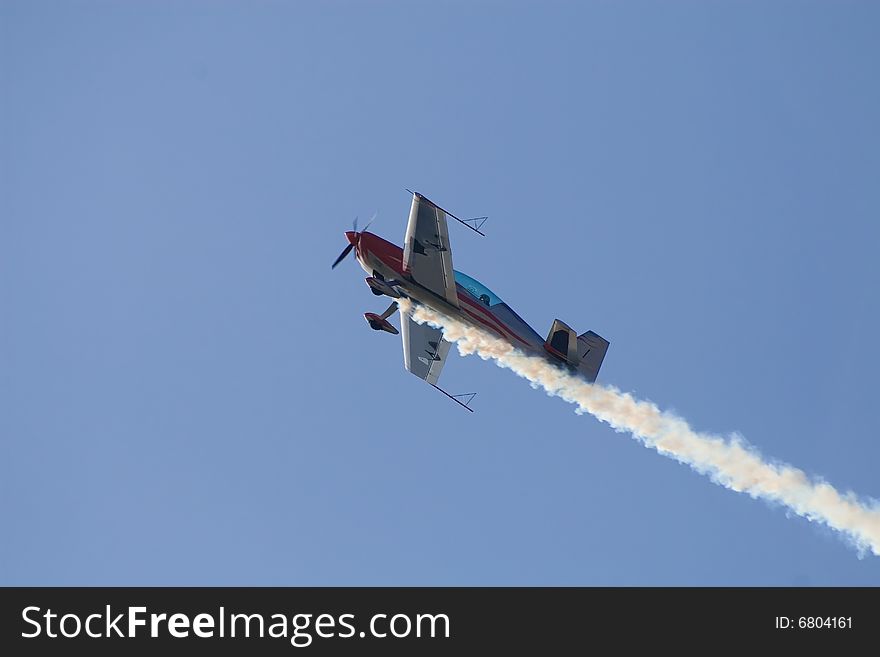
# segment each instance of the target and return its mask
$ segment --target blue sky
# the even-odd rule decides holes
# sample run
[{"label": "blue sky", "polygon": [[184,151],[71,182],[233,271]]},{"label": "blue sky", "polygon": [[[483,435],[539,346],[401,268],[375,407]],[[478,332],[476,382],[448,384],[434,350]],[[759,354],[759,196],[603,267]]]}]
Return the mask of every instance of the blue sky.
[{"label": "blue sky", "polygon": [[421,191],[461,216],[489,215],[486,239],[451,226],[455,267],[485,282],[543,335],[555,318],[612,340],[600,379],[677,411],[701,431],[740,432],[767,456],[787,461],[844,489],[880,499],[876,405],[880,304],[876,293],[880,163],[877,4],[867,2],[497,3],[0,2],[0,436],[0,584],[515,585],[880,585],[880,559],[858,556],[832,532],[716,485],[477,358],[456,359],[446,366],[441,383],[453,392],[478,391],[475,414],[466,413],[405,371],[398,337],[369,331],[361,313],[383,309],[352,260],[330,272],[353,217],[380,213],[371,230],[401,243],[410,201],[404,187]]}]

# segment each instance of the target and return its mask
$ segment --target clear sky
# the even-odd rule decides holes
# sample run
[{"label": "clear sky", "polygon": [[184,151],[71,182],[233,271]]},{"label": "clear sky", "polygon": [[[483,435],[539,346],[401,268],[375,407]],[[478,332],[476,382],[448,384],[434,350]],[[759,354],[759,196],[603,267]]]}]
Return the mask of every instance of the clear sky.
[{"label": "clear sky", "polygon": [[599,379],[679,412],[698,430],[741,433],[764,453],[865,496],[880,498],[877,408],[880,178],[880,6],[870,2],[501,3],[55,2],[1,2],[0,15],[0,584],[533,585],[880,585],[880,558],[862,558],[829,530],[727,490],[477,358],[451,360],[440,382],[452,392],[478,392],[471,415],[404,370],[399,337],[369,331],[361,313],[385,309],[352,259],[330,272],[354,216],[379,215],[371,230],[401,244],[410,202],[405,186],[422,192],[461,216],[489,215],[486,239],[451,225],[454,265],[490,286],[543,335],[555,317],[612,341]]}]

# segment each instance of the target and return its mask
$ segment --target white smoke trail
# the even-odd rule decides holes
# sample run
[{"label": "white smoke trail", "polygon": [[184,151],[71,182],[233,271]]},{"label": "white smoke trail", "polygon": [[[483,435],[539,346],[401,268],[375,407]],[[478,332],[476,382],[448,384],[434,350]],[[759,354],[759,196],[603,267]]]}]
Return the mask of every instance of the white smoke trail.
[{"label": "white smoke trail", "polygon": [[660,409],[653,403],[639,400],[612,387],[592,384],[553,365],[541,357],[526,355],[505,342],[481,330],[401,298],[399,304],[402,313],[409,313],[418,323],[426,323],[442,328],[446,339],[456,343],[462,355],[476,354],[485,360],[491,359],[531,382],[534,387],[542,387],[550,396],[557,396],[577,406],[576,412],[590,414],[620,432],[627,432],[646,446],[689,466],[718,484],[735,491],[783,505],[795,513],[811,521],[821,523],[845,535],[862,555],[869,551],[880,557],[880,502],[873,500],[859,500],[853,492],[842,493],[824,481],[811,479],[802,471],[790,465],[768,462],[738,435],[728,439],[695,431],[685,420]]}]

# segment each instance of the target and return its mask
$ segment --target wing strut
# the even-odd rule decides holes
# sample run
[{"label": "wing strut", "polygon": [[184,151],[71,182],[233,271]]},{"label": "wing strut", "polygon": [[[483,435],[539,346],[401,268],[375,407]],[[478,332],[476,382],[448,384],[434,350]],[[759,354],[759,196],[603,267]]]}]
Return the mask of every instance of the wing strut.
[{"label": "wing strut", "polygon": [[466,227],[472,230],[482,236],[486,235],[480,230],[488,219],[487,216],[468,219],[461,219],[447,210],[438,205],[423,195],[406,188],[406,191],[419,197],[442,211]]},{"label": "wing strut", "polygon": [[[461,406],[470,412],[474,412],[474,409],[470,408],[469,405],[477,393],[466,393],[454,395],[447,392],[435,384],[430,384],[436,389]],[[467,402],[463,402],[457,397],[468,397]]]}]

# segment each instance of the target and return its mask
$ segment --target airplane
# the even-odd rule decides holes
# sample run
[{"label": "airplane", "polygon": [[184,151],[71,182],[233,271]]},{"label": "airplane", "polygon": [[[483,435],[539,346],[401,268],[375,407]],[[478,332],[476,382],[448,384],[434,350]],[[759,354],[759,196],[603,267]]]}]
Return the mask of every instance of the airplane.
[{"label": "airplane", "polygon": [[[453,269],[446,215],[480,234],[485,217],[463,221],[417,192],[412,192],[412,200],[403,248],[367,231],[369,224],[358,233],[356,220],[352,231],[344,232],[348,244],[332,265],[332,270],[353,250],[359,264],[369,276],[364,280],[375,295],[396,299],[404,297],[444,315],[479,328],[504,340],[526,354],[537,355],[577,373],[591,383],[595,381],[610,343],[591,330],[580,335],[559,319],[554,320],[545,340],[490,289],[465,273]],[[442,329],[419,323],[401,313],[401,332],[387,320],[399,308],[395,299],[382,314],[364,312],[364,318],[373,330],[402,335],[405,368],[472,412],[469,405],[475,393],[451,395],[437,385],[451,345],[444,339]],[[466,403],[459,400],[463,396],[470,397]]]}]

